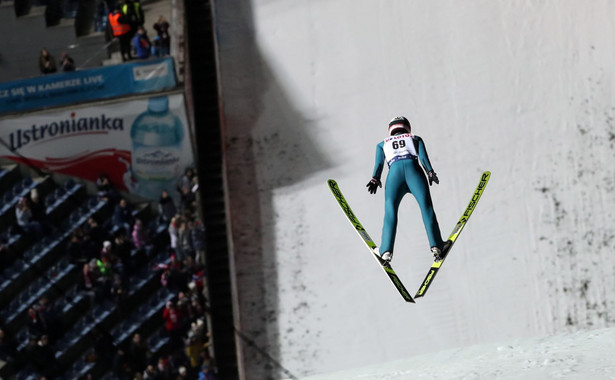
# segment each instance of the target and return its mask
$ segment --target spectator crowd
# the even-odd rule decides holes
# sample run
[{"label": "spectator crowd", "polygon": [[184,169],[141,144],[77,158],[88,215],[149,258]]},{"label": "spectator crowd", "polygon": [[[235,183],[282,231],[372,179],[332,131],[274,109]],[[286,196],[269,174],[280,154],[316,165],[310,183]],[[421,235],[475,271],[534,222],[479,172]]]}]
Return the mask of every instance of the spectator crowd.
[{"label": "spectator crowd", "polygon": [[[158,274],[161,287],[168,288],[170,296],[158,317],[166,335],[165,350],[152,352],[142,334],[134,333],[128,344],[115,345],[106,333],[99,334],[96,344],[96,353],[90,360],[100,361],[113,370],[113,378],[121,380],[146,379],[166,380],[187,379],[215,379],[215,365],[210,354],[210,338],[207,328],[207,315],[208,311],[205,248],[205,228],[197,213],[198,178],[193,168],[187,168],[174,189],[163,190],[157,203],[153,202],[156,212],[153,218],[135,211],[132,204],[117,191],[106,175],[101,174],[96,182],[98,198],[108,202],[113,210],[111,216],[105,220],[91,215],[82,226],[74,229],[65,248],[65,254],[69,261],[80,268],[78,290],[88,298],[89,307],[106,302],[113,302],[120,311],[131,308],[125,303],[130,277],[136,274],[142,261],[150,264],[149,270]],[[27,310],[27,345],[23,352],[27,356],[26,368],[41,374],[57,374],[54,345],[60,337],[56,327],[62,323],[52,302],[43,296]],[[15,207],[16,229],[37,239],[53,230],[54,226],[45,217],[45,208],[34,190],[29,197],[21,198]],[[18,354],[16,349],[17,343],[0,324],[0,361],[8,362],[14,360]],[[163,254],[153,254],[162,250]]]},{"label": "spectator crowd", "polygon": [[[56,61],[53,55],[45,48],[42,48],[39,57],[39,67],[42,74],[50,74],[58,72]],[[75,63],[72,57],[70,57],[67,52],[63,52],[61,56],[60,67],[63,72],[68,72],[75,71],[76,69]]]},{"label": "spectator crowd", "polygon": [[113,37],[118,39],[120,47],[121,56],[123,61],[128,61],[134,58],[141,59],[146,59],[152,56],[164,56],[170,54],[170,36],[169,31],[170,25],[161,14],[152,26],[157,34],[152,41],[149,37],[145,28],[145,15],[140,0],[120,0],[120,2],[109,2],[108,5],[109,12],[108,17],[108,23]]},{"label": "spectator crowd", "polygon": [[[151,231],[158,226],[163,226],[168,239],[166,259],[151,269],[160,272],[160,284],[168,289],[173,297],[167,301],[161,315],[168,340],[168,355],[157,357],[151,355],[143,340],[138,334],[133,337],[130,347],[119,347],[113,358],[113,370],[117,379],[131,380],[135,378],[152,379],[214,379],[215,375],[209,349],[209,335],[206,328],[206,315],[208,308],[206,293],[205,228],[197,213],[197,200],[198,178],[192,168],[187,168],[174,190],[163,190],[157,204],[157,217],[148,224],[138,218],[128,202],[114,191],[107,177],[103,175],[98,178],[98,195],[111,200],[118,199],[112,216],[114,235],[112,241],[96,233],[97,238],[94,247],[102,242],[102,250],[95,266],[90,256],[84,263],[84,279],[90,277],[89,271],[94,268],[92,284],[102,277],[108,278],[97,285],[91,297],[113,297],[117,302],[121,302],[121,292],[116,291],[123,288],[123,274],[131,269],[130,251],[147,251],[154,240]],[[95,225],[89,231],[91,241],[91,230],[97,231],[97,225],[94,220]],[[104,275],[99,271],[104,268]]]},{"label": "spectator crowd", "polygon": [[[110,35],[118,40],[122,59],[125,62],[135,59],[146,59],[152,57],[160,57],[170,55],[171,36],[169,32],[170,24],[161,14],[151,26],[156,33],[152,41],[149,36],[145,27],[145,14],[140,0],[102,0],[98,2],[97,20],[95,21],[96,29],[101,29],[101,25],[106,25]],[[52,74],[59,71],[66,72],[76,71],[76,66],[74,59],[66,52],[62,52],[59,62],[47,48],[42,48],[38,60],[40,72],[44,74]],[[75,1],[70,1],[66,12],[74,15],[77,6]],[[101,20],[105,11],[107,15]]]}]

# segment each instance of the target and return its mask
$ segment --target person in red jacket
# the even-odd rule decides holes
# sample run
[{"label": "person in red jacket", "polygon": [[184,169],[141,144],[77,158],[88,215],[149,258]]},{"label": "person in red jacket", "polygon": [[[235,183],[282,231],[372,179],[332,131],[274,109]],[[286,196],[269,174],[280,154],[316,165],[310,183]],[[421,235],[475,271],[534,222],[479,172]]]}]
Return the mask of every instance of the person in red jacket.
[{"label": "person in red jacket", "polygon": [[126,17],[122,12],[119,6],[116,6],[113,11],[113,12],[108,15],[109,23],[114,37],[118,38],[120,46],[120,49],[123,61],[132,60],[131,49],[131,27]]},{"label": "person in red jacket", "polygon": [[165,328],[169,337],[171,346],[176,348],[182,344],[181,327],[182,326],[181,321],[182,316],[180,311],[177,307],[173,301],[169,300],[166,304],[165,308],[163,311],[163,317],[165,320]]}]

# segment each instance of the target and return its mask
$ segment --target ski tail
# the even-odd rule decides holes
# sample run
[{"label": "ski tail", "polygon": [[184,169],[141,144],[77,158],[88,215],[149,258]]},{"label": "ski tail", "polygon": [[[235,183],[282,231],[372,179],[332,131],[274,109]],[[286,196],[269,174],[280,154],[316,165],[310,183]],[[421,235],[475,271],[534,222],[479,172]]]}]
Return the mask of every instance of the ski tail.
[{"label": "ski tail", "polygon": [[442,260],[433,262],[424,280],[416,294],[415,298],[423,297],[427,291],[448,255],[458,237],[468,221],[482,195],[491,175],[491,171],[484,171],[482,174],[478,185],[474,192],[470,201],[464,212],[458,221],[448,239],[449,244],[446,251],[442,253],[445,255]]},{"label": "ski tail", "polygon": [[353,212],[342,193],[336,181],[332,179],[329,179],[328,182],[329,187],[336,199],[342,210],[357,232],[367,246],[373,251],[378,247],[376,245]]},{"label": "ski tail", "polygon": [[[474,193],[470,202],[450,235],[448,240],[454,243],[465,226],[468,220],[472,214],[478,202],[481,197],[486,186],[489,180],[491,175],[491,171],[486,171],[482,173],[481,178],[477,187]],[[452,243],[448,248],[452,247]]]},{"label": "ski tail", "polygon": [[328,179],[328,184],[339,205],[346,216],[370,251],[372,255],[389,278],[399,293],[406,302],[414,303],[415,301],[407,290],[390,264],[391,263],[384,263],[376,254],[377,246],[371,238],[354,213],[343,195],[336,181],[332,179]]}]

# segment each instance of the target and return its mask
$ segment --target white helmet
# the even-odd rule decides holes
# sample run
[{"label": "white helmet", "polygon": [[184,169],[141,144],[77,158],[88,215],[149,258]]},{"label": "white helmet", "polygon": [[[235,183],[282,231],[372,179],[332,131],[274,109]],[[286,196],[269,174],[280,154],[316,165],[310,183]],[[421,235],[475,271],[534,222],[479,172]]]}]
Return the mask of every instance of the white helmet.
[{"label": "white helmet", "polygon": [[389,129],[389,135],[392,135],[400,130],[403,130],[410,134],[411,130],[411,126],[409,122],[406,118],[402,116],[398,116],[391,120],[389,124],[388,131]]}]

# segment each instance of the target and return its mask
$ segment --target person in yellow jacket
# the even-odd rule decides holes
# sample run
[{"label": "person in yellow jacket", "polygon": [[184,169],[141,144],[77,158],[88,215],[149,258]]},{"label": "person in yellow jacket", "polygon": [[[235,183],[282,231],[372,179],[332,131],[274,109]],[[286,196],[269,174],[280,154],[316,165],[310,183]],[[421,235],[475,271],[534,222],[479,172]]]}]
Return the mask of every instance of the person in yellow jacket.
[{"label": "person in yellow jacket", "polygon": [[125,61],[132,60],[131,49],[131,27],[126,17],[122,12],[120,7],[116,6],[113,11],[108,15],[109,21],[110,26],[114,37],[118,38],[120,46],[120,51],[122,56],[122,60]]},{"label": "person in yellow jacket", "polygon": [[126,18],[126,22],[128,22],[131,28],[131,41],[135,35],[139,27],[144,27],[144,19],[145,17],[143,9],[141,5],[140,0],[123,0],[121,7],[122,12]]}]

